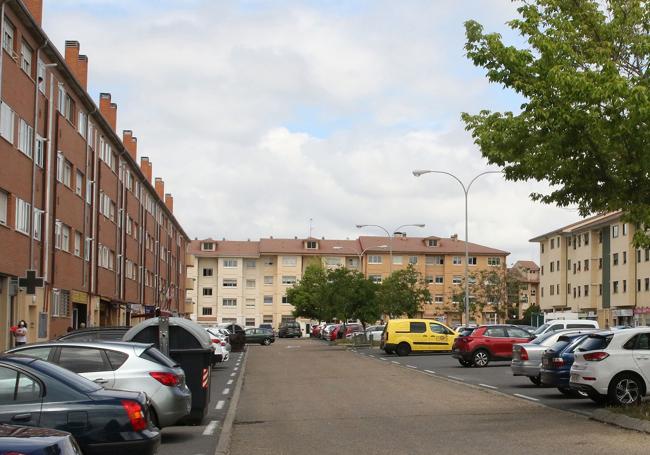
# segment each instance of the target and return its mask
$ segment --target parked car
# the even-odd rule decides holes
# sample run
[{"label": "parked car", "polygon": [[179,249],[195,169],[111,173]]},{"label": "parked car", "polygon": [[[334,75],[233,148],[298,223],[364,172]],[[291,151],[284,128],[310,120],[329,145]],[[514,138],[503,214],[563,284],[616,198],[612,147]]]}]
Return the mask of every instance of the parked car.
[{"label": "parked car", "polygon": [[562,334],[555,343],[546,350],[542,356],[542,363],[540,371],[540,375],[541,383],[545,386],[555,387],[562,393],[568,396],[574,397],[579,396],[587,396],[584,392],[577,391],[570,388],[570,370],[574,360],[574,351],[588,335],[583,333],[579,334],[571,333],[573,334]]},{"label": "parked car", "polygon": [[238,324],[232,323],[224,323],[216,325],[219,328],[224,329],[229,332],[229,340],[231,347],[232,351],[237,352],[243,350],[245,343],[245,337],[244,328]]},{"label": "parked car", "polygon": [[310,336],[310,338],[320,338],[320,334],[323,327],[322,325],[315,325],[311,327]]},{"label": "parked car", "polygon": [[127,326],[108,326],[106,327],[94,327],[79,329],[69,332],[57,338],[56,341],[102,341],[106,340],[117,341],[121,341],[123,336],[131,327]]},{"label": "parked car", "polygon": [[277,333],[276,331],[270,323],[263,323],[259,325],[258,328],[263,329],[268,329],[272,331],[275,337],[276,335],[277,337]]},{"label": "parked car", "polygon": [[425,319],[391,319],[387,323],[382,335],[380,346],[387,354],[395,353],[399,356],[407,356],[412,352],[435,351],[450,351],[458,334],[445,325],[435,320]]},{"label": "parked car", "polygon": [[160,431],[152,424],[146,393],[105,389],[92,381],[54,364],[32,357],[10,354],[0,356],[0,423],[33,426],[67,431],[73,435],[85,455],[105,454],[113,452],[122,455],[154,455],[160,443]]},{"label": "parked car", "polygon": [[644,395],[648,394],[648,386],[650,382],[650,327],[637,328],[602,332],[591,334],[578,346],[574,353],[575,359],[570,371],[570,387],[575,390],[583,391],[593,400],[600,403],[607,402],[614,405],[629,405],[638,403]]},{"label": "parked car", "polygon": [[325,326],[321,332],[321,338],[325,340],[330,340],[331,332],[339,325],[337,324],[329,324]]},{"label": "parked car", "polygon": [[228,361],[231,348],[230,349],[229,332],[225,329],[221,329],[217,327],[204,328],[210,337],[213,344],[214,354],[213,366],[217,363]]},{"label": "parked car", "polygon": [[382,335],[385,328],[385,325],[373,325],[375,326],[370,326],[366,327],[365,332],[366,335],[369,341],[372,336],[372,341],[375,342],[380,342],[381,340]]},{"label": "parked car", "polygon": [[259,344],[267,346],[271,345],[275,340],[275,335],[271,329],[255,328],[247,328],[245,331],[245,335],[246,343],[255,344]]},{"label": "parked car", "polygon": [[301,327],[299,323],[294,321],[287,322],[282,322],[279,327],[278,333],[278,337],[281,338],[298,337],[302,337],[302,331]]},{"label": "parked car", "polygon": [[191,393],[185,382],[185,375],[182,369],[171,359],[163,354],[151,344],[130,342],[92,342],[56,341],[26,345],[10,349],[7,353],[24,355],[48,361],[80,375],[108,389],[117,389],[140,392],[145,392],[149,398],[152,409],[151,418],[155,425],[160,428],[175,425],[190,413],[191,405]]},{"label": "parked car", "polygon": [[537,327],[526,325],[516,324],[516,326],[525,330],[529,333],[532,334],[537,330]]},{"label": "parked car", "polygon": [[82,455],[81,449],[71,434],[64,431],[53,430],[49,428],[42,428],[0,424],[0,453],[18,455],[22,454],[39,455]]},{"label": "parked car", "polygon": [[558,331],[549,331],[527,343],[518,343],[513,345],[512,352],[511,370],[514,376],[526,376],[534,385],[541,385],[540,372],[540,368],[544,351],[558,341],[561,335],[570,334],[591,333],[598,329],[583,329],[583,331],[567,329],[563,329]]},{"label": "parked car", "polygon": [[358,323],[347,323],[338,325],[335,329],[331,331],[330,336],[330,342],[340,338],[348,338],[354,333],[359,333],[363,332],[363,328],[362,324]]},{"label": "parked car", "polygon": [[549,332],[557,331],[565,329],[584,329],[593,328],[598,329],[599,327],[598,322],[596,321],[585,319],[578,319],[574,320],[552,320],[540,326],[532,333],[536,336]]},{"label": "parked car", "polygon": [[513,325],[483,325],[478,327],[467,335],[460,336],[455,340],[452,350],[452,356],[458,360],[463,367],[477,366],[475,367],[484,367],[488,365],[490,361],[497,360],[512,360],[513,345],[519,343],[526,343],[533,338],[529,333],[522,329]]}]

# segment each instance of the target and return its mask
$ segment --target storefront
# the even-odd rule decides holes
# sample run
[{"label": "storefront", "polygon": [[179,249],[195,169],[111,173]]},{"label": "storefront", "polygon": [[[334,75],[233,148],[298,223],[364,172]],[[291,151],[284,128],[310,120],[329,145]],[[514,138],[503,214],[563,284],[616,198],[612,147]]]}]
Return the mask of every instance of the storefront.
[{"label": "storefront", "polygon": [[88,324],[88,309],[89,297],[86,292],[72,290],[70,293],[70,299],[72,303],[72,325],[73,329],[78,329],[82,327],[86,327]]},{"label": "storefront", "polygon": [[633,315],[634,317],[634,312],[632,308],[624,308],[622,309],[618,309],[612,310],[612,317],[613,319],[612,326],[634,326]]},{"label": "storefront", "polygon": [[635,326],[646,326],[650,325],[650,307],[638,307],[633,310]]}]

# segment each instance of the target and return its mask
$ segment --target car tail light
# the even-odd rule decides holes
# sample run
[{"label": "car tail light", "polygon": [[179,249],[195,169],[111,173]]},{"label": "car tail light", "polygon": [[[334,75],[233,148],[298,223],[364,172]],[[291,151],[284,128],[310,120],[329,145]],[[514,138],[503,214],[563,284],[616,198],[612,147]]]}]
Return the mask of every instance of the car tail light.
[{"label": "car tail light", "polygon": [[521,347],[519,353],[520,351],[520,359],[523,361],[525,361],[529,360],[529,357],[527,352],[525,348]]},{"label": "car tail light", "polygon": [[585,361],[601,361],[610,356],[609,355],[609,354],[605,352],[600,351],[598,352],[588,353],[583,355]]},{"label": "car tail light", "polygon": [[219,344],[220,342],[220,340],[216,338],[212,338],[211,340],[213,344],[214,343]]},{"label": "car tail light", "polygon": [[164,372],[150,372],[149,374],[155,379],[163,385],[172,387],[177,385],[180,383],[180,379],[176,374]]},{"label": "car tail light", "polygon": [[225,341],[221,341],[221,346],[226,346],[226,342]]},{"label": "car tail light", "polygon": [[125,410],[126,411],[134,431],[141,431],[147,428],[147,421],[141,405],[138,402],[129,400],[121,400],[122,405]]},{"label": "car tail light", "polygon": [[564,366],[564,359],[560,357],[556,357],[552,358],[552,366],[555,368],[560,368]]}]

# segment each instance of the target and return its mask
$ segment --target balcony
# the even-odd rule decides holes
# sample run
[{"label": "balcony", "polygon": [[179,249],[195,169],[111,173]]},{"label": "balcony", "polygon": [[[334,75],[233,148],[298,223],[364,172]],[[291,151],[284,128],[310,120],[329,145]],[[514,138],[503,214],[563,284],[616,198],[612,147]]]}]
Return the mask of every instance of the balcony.
[{"label": "balcony", "polygon": [[188,290],[194,290],[194,279],[189,277],[185,279],[185,289]]}]

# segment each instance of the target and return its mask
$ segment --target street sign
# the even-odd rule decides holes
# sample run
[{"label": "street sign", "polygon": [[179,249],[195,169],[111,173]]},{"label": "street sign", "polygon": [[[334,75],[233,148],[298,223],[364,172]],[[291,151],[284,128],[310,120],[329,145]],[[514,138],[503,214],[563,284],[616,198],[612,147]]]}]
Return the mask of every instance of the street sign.
[{"label": "street sign", "polygon": [[43,287],[43,278],[36,276],[36,270],[26,270],[26,278],[19,278],[19,287],[22,287],[26,288],[26,294],[31,295],[36,295],[36,287]]}]

